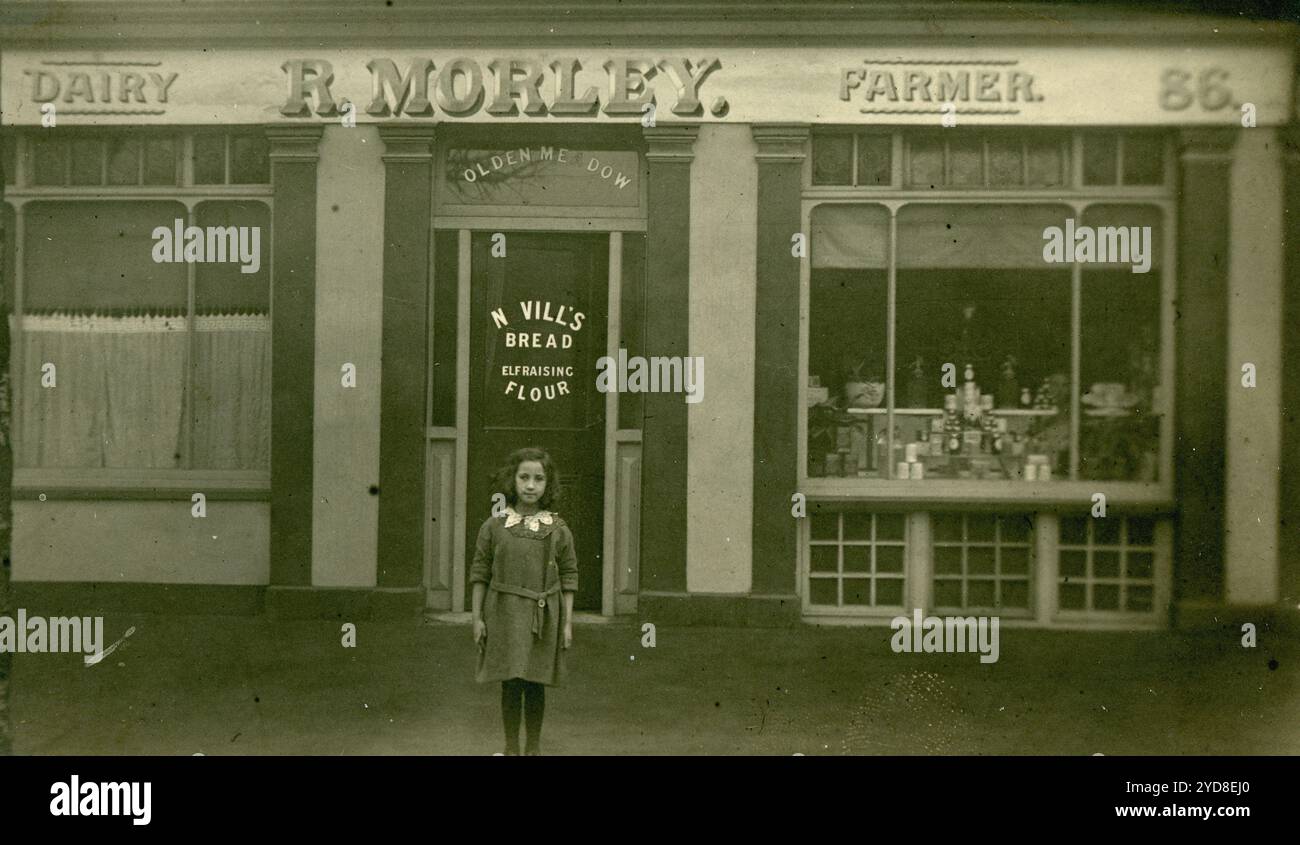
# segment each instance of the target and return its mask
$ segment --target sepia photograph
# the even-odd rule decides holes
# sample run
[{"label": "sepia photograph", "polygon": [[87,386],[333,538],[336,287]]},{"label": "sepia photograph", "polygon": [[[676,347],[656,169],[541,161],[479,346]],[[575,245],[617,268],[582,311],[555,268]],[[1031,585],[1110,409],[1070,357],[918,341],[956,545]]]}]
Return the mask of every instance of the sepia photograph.
[{"label": "sepia photograph", "polygon": [[[0,758],[303,757],[1266,757],[1300,755],[1300,3],[521,0],[4,0],[0,15],[0,529]],[[116,792],[87,772],[38,786],[50,816],[122,814],[149,824],[149,792]],[[1128,778],[1110,804],[1198,804],[1177,782]],[[1250,785],[1221,767],[1217,798],[1249,816]]]}]

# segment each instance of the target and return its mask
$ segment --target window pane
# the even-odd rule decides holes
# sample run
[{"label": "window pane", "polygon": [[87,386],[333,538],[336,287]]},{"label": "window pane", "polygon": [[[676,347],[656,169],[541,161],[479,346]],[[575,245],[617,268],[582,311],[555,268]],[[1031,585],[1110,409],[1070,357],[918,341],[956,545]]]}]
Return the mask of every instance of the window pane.
[{"label": "window pane", "polygon": [[[1080,477],[1087,479],[1155,481],[1158,475],[1160,397],[1161,299],[1160,258],[1163,240],[1160,211],[1152,206],[1090,206],[1081,222],[1096,234],[1097,259],[1104,249],[1108,263],[1085,263],[1082,278],[1081,343],[1081,378]],[[1131,272],[1145,266],[1150,272]]]},{"label": "window pane", "polygon": [[26,207],[24,303],[25,310],[71,309],[76,311],[137,309],[174,311],[187,305],[187,275],[184,263],[154,263],[152,233],[157,226],[172,227],[174,219],[186,217],[184,205],[168,202],[36,202]]},{"label": "window pane", "polygon": [[1135,133],[1124,136],[1123,155],[1123,180],[1125,185],[1158,185],[1163,183],[1164,167],[1164,137],[1156,134],[1139,134]]},{"label": "window pane", "polygon": [[[813,266],[810,296],[809,388],[810,398],[808,451],[811,475],[887,476],[886,466],[893,458],[885,454],[884,425],[867,410],[882,406],[885,390],[887,272],[882,265],[888,242],[888,213],[883,207],[868,205],[820,206],[813,211]],[[825,250],[827,260],[841,267],[819,267],[819,254]]]},{"label": "window pane", "polygon": [[0,130],[0,165],[4,172],[4,185],[16,185],[16,138],[12,132]]},{"label": "window pane", "polygon": [[265,184],[270,182],[269,169],[269,144],[263,134],[256,134],[231,136],[231,166],[230,183],[235,184]]},{"label": "window pane", "polygon": [[176,172],[176,144],[172,137],[156,137],[145,140],[144,185],[175,185],[177,181]]},{"label": "window pane", "polygon": [[175,468],[181,465],[181,427],[187,341],[185,317],[186,275],[184,264],[154,263],[152,229],[185,214],[182,204],[161,202],[37,202],[26,208],[24,354],[27,360],[54,362],[58,371],[58,390],[43,390],[37,378],[21,379],[22,410],[17,442],[20,465],[38,467],[125,468]]},{"label": "window pane", "polygon": [[981,138],[954,135],[949,140],[949,166],[950,184],[955,187],[971,187],[983,185],[983,144]]},{"label": "window pane", "polygon": [[97,185],[102,184],[103,178],[102,166],[103,146],[99,139],[78,138],[73,140],[71,146],[72,163],[71,184],[76,185]]},{"label": "window pane", "polygon": [[1049,141],[1047,142],[1030,142],[1028,146],[1029,155],[1028,166],[1028,185],[1032,187],[1050,187],[1064,184],[1062,148],[1059,142]]},{"label": "window pane", "polygon": [[197,134],[193,140],[193,178],[195,184],[223,184],[225,180],[225,154],[226,136],[222,134]]},{"label": "window pane", "polygon": [[41,135],[30,136],[29,148],[32,152],[33,164],[33,184],[40,186],[57,186],[66,184],[67,176],[67,143],[62,139],[49,138]]},{"label": "window pane", "polygon": [[137,137],[115,135],[108,138],[108,185],[135,185],[140,183],[140,143]]},{"label": "window pane", "polygon": [[864,134],[858,136],[858,184],[865,186],[889,186],[892,182],[892,156],[893,140],[891,135]]},{"label": "window pane", "polygon": [[270,241],[270,215],[267,205],[256,201],[201,202],[196,209],[196,222],[205,232],[205,261],[196,265],[196,305],[200,312],[235,310],[241,312],[269,313]]},{"label": "window pane", "polygon": [[[1062,225],[1071,212],[1067,207],[1026,205],[915,205],[906,206],[898,213],[898,249],[896,345],[900,402],[911,408],[931,409],[904,416],[903,439],[918,442],[915,451],[925,479],[1015,479],[1024,477],[1031,456],[1052,466],[1052,479],[1065,477],[1069,458],[1070,428],[1067,414],[1070,364],[1070,271],[1043,264],[1043,229]],[[1039,416],[997,414],[998,409],[1019,409],[1024,391],[1047,407]],[[957,367],[957,389],[945,387],[941,381],[946,363]],[[991,540],[991,523],[973,516],[969,527]]]},{"label": "window pane", "polygon": [[937,188],[941,187],[945,184],[944,173],[944,144],[941,136],[919,136],[909,139],[908,156],[909,166],[908,181],[911,186]]},{"label": "window pane", "polygon": [[988,143],[989,159],[989,182],[992,187],[1020,186],[1024,183],[1023,163],[1024,165],[1022,146],[1019,140],[1000,140],[990,139]]},{"label": "window pane", "polygon": [[1084,167],[1083,180],[1085,185],[1115,185],[1117,181],[1117,143],[1114,134],[1093,133],[1083,135]]},{"label": "window pane", "polygon": [[814,137],[813,148],[813,185],[850,185],[852,176],[852,135],[819,135]]},{"label": "window pane", "polygon": [[269,469],[271,395],[270,390],[270,211],[262,202],[202,202],[196,209],[196,223],[206,232],[205,263],[196,265],[196,299],[194,393],[186,411],[192,415],[193,445],[190,466],[203,469]]}]

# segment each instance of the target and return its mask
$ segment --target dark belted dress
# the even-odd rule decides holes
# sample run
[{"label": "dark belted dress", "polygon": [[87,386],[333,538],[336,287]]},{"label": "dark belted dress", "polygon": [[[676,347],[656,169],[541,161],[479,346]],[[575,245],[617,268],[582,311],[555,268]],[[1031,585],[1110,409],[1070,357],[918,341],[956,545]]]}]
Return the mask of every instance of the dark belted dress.
[{"label": "dark belted dress", "polygon": [[480,529],[469,575],[470,582],[488,585],[482,612],[487,632],[486,645],[480,648],[476,677],[477,682],[492,682],[518,678],[548,685],[561,685],[566,671],[561,629],[563,606],[561,593],[578,590],[578,570],[572,532],[558,515],[546,512],[520,518],[510,509],[504,515],[487,519]]}]

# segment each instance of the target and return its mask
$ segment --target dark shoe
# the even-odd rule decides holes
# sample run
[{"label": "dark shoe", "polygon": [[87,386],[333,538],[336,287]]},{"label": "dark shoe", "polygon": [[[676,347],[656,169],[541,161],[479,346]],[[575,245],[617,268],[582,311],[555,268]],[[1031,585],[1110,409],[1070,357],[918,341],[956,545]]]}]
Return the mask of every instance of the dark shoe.
[{"label": "dark shoe", "polygon": [[524,756],[542,756],[539,748],[535,747],[530,747],[524,751]]}]

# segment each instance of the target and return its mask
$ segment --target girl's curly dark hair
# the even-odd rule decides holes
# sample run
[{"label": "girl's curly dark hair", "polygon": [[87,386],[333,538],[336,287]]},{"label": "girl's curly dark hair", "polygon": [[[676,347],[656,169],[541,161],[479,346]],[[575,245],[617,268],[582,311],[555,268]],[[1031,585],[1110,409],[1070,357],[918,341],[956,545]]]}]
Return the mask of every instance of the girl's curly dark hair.
[{"label": "girl's curly dark hair", "polygon": [[521,463],[529,461],[541,462],[546,479],[546,488],[538,503],[539,508],[545,510],[553,510],[561,497],[560,477],[552,459],[546,451],[537,447],[525,447],[512,452],[503,466],[497,472],[495,478],[495,489],[504,495],[508,504],[513,508],[517,503],[518,498],[515,482],[515,476]]}]

